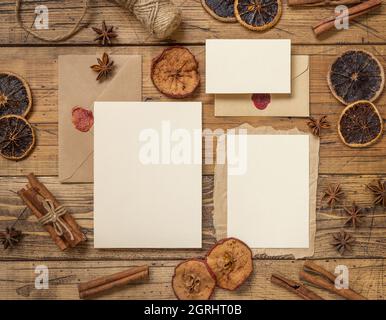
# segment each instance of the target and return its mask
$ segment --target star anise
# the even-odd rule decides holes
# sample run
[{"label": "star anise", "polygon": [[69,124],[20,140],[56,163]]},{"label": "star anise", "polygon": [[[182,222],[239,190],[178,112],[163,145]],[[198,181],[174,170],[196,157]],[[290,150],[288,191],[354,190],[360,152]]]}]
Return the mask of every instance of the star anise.
[{"label": "star anise", "polygon": [[361,208],[354,203],[353,203],[351,207],[345,207],[344,210],[345,212],[349,217],[345,223],[345,225],[352,225],[354,229],[355,228],[362,223],[361,219],[363,216],[362,208]]},{"label": "star anise", "polygon": [[93,65],[90,67],[93,71],[98,72],[98,75],[96,79],[98,81],[107,77],[112,70],[113,68],[113,61],[111,61],[107,53],[103,53],[102,59],[98,58],[97,59],[98,64],[94,65]]},{"label": "star anise", "polygon": [[117,35],[114,31],[114,26],[107,27],[105,21],[102,22],[102,27],[100,28],[92,27],[92,28],[97,34],[96,39],[95,37],[94,41],[99,41],[100,44],[104,46],[107,45],[111,45],[111,39],[115,38],[118,36]]},{"label": "star anise", "polygon": [[355,238],[343,230],[340,231],[340,232],[333,234],[333,240],[331,244],[335,247],[338,252],[342,255],[347,251],[352,252],[352,246],[355,241]]},{"label": "star anise", "polygon": [[345,195],[341,188],[341,185],[339,184],[329,184],[329,185],[322,198],[322,200],[325,200],[330,207],[333,208],[335,207],[335,204],[342,202],[342,198],[343,199]]},{"label": "star anise", "polygon": [[330,127],[330,125],[328,121],[327,120],[327,116],[325,115],[317,119],[310,117],[308,122],[307,123],[308,127],[310,128],[313,135],[319,137],[320,137],[321,131],[323,129],[331,128]]},{"label": "star anise", "polygon": [[384,182],[380,181],[382,180],[377,180],[376,182],[372,184],[368,184],[367,187],[373,194],[374,196],[374,202],[373,200],[374,205],[381,205],[384,207],[386,207],[386,181]]},{"label": "star anise", "polygon": [[4,232],[0,232],[0,240],[4,248],[5,249],[14,247],[20,240],[22,236],[22,232],[12,227],[10,229],[8,226]]}]

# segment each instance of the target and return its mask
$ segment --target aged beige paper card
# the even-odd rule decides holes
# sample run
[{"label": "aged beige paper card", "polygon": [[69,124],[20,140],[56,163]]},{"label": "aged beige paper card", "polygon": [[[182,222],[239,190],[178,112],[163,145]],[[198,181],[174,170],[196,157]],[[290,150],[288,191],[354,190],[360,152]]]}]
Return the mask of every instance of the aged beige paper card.
[{"label": "aged beige paper card", "polygon": [[[227,189],[228,209],[228,235],[240,238],[253,248],[309,248],[309,135],[242,135],[228,134],[227,143],[228,185]],[[245,153],[237,156],[246,156],[245,170],[236,174],[231,174],[231,167],[236,157],[234,151],[242,149],[243,138],[245,140]]]},{"label": "aged beige paper card", "polygon": [[294,117],[309,117],[309,77],[310,73],[309,64],[309,56],[303,55],[292,55],[292,87],[291,94],[221,94],[215,95],[215,116],[271,116]]},{"label": "aged beige paper card", "polygon": [[291,93],[291,41],[286,39],[276,39],[274,40],[262,39],[229,40],[211,39],[206,41],[206,93],[213,94],[284,93],[288,94]]},{"label": "aged beige paper card", "polygon": [[95,117],[94,140],[94,229],[95,235],[94,242],[95,248],[200,248],[202,235],[201,229],[202,217],[202,160],[201,156],[202,138],[201,122],[202,118],[201,103],[191,102],[96,102],[94,109]]},{"label": "aged beige paper card", "polygon": [[[309,178],[309,238],[310,244],[308,248],[252,248],[253,256],[270,257],[284,257],[292,259],[298,259],[313,256],[315,250],[316,220],[316,197],[318,180],[319,154],[320,140],[311,134],[301,131],[296,128],[285,130],[279,130],[265,126],[256,128],[248,124],[244,124],[234,129],[239,132],[244,129],[249,134],[278,134],[282,135],[309,134],[310,169]],[[216,239],[219,240],[228,236],[227,231],[227,164],[222,161],[215,166],[213,202],[214,202],[213,219]],[[220,143],[221,139],[226,141],[226,134],[220,138],[217,144],[217,149],[216,151],[217,157],[223,158],[226,153],[226,143]]]}]

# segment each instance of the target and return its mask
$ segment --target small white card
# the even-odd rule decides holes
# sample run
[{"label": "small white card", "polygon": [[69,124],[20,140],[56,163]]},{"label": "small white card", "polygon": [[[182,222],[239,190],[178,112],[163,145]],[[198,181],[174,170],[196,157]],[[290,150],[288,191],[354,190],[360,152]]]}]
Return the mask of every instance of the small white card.
[{"label": "small white card", "polygon": [[260,39],[258,40],[227,40],[211,39],[206,41],[206,93],[211,94],[242,94],[269,93],[273,94],[282,93],[287,94],[291,93],[291,41],[283,39],[273,40]]},{"label": "small white card", "polygon": [[246,169],[243,174],[235,175],[229,174],[231,164],[235,162],[233,150],[240,150],[242,139],[234,138],[238,136],[227,134],[227,158],[228,168],[227,197],[228,201],[227,230],[228,236],[240,238],[252,248],[309,248],[309,135],[245,135],[246,141]]},{"label": "small white card", "polygon": [[202,219],[202,135],[201,120],[202,108],[201,103],[179,102],[96,102],[94,108],[95,117],[94,136],[94,244],[95,248],[201,248],[202,231],[201,227]]}]

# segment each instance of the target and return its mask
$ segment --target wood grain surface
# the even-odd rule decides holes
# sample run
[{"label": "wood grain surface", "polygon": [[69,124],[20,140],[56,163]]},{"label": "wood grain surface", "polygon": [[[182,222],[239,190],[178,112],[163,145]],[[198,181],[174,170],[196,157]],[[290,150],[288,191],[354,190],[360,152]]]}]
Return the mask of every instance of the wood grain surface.
[{"label": "wood grain surface", "polygon": [[[284,4],[283,16],[276,28],[264,33],[257,33],[247,30],[238,24],[222,24],[206,14],[199,0],[172,0],[183,10],[183,23],[179,31],[170,39],[161,42],[148,35],[134,18],[107,0],[90,0],[90,7],[82,28],[74,37],[63,43],[53,45],[34,39],[15,24],[14,0],[3,0],[0,5],[0,69],[19,73],[27,79],[33,92],[34,106],[29,118],[37,132],[37,147],[27,159],[17,162],[0,159],[0,230],[13,223],[24,207],[15,192],[26,184],[25,174],[34,171],[61,202],[67,207],[87,233],[89,241],[77,248],[62,253],[27,210],[16,226],[26,234],[19,246],[11,250],[0,250],[0,299],[78,299],[76,283],[148,262],[151,267],[149,281],[131,285],[122,290],[118,290],[99,298],[134,299],[174,299],[170,284],[174,267],[184,259],[205,256],[206,251],[215,243],[215,230],[213,226],[213,164],[204,165],[203,188],[203,248],[199,250],[100,250],[93,248],[93,184],[62,185],[57,180],[58,121],[57,98],[58,94],[57,57],[63,54],[101,54],[105,51],[111,54],[141,54],[143,58],[143,101],[169,101],[150,83],[150,60],[161,52],[165,46],[176,43],[186,45],[196,56],[200,64],[201,86],[192,99],[203,102],[203,127],[211,130],[220,129],[225,130],[247,122],[255,126],[270,125],[276,128],[296,127],[307,131],[305,119],[291,118],[214,117],[214,96],[205,94],[205,38],[290,38],[293,44],[292,54],[310,54],[310,90],[311,114],[316,117],[326,114],[332,126],[323,133],[321,140],[317,211],[317,228],[314,259],[332,272],[337,265],[346,265],[350,272],[350,286],[370,299],[385,299],[386,214],[382,207],[372,208],[372,197],[365,185],[377,179],[386,179],[386,138],[370,148],[358,150],[348,148],[340,141],[336,131],[336,124],[343,107],[331,94],[327,85],[326,77],[329,66],[339,53],[352,48],[362,48],[374,53],[386,69],[386,41],[385,6],[354,21],[348,30],[334,31],[317,40],[309,27],[334,11],[334,7],[308,8],[292,8]],[[274,258],[260,255],[255,258],[255,271],[247,283],[234,293],[218,290],[214,299],[297,299],[295,295],[269,283],[271,273],[276,272],[297,280],[303,262],[286,257]],[[34,19],[34,7],[43,3],[49,8],[50,30],[41,32],[51,35],[62,33],[69,29],[81,10],[81,0],[48,1],[24,0],[22,10],[22,19],[29,27]],[[354,201],[364,209],[365,217],[361,226],[355,230],[344,228],[357,238],[352,252],[341,257],[331,245],[331,235],[341,229],[345,221],[343,206],[349,205]],[[102,20],[117,27],[118,37],[113,47],[101,48],[93,42],[94,34],[90,27],[100,25]],[[343,204],[331,211],[321,200],[321,196],[329,183],[341,183],[346,196]],[[38,265],[47,265],[50,271],[50,289],[37,291],[33,285],[35,277],[34,268]],[[386,117],[386,92],[376,102],[383,117]],[[340,299],[323,291],[315,290],[326,299]]]}]

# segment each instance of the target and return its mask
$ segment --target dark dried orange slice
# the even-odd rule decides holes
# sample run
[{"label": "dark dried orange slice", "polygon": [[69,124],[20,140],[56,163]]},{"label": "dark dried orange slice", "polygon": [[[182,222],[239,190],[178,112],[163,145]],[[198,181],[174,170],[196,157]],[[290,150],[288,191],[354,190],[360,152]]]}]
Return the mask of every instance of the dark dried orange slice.
[{"label": "dark dried orange slice", "polygon": [[377,99],[383,90],[384,86],[384,70],[381,64],[373,54],[363,50],[350,50],[338,57],[331,66],[328,75],[328,84],[333,95],[341,102],[347,105],[356,101],[361,100],[373,101]]},{"label": "dark dried orange slice", "polygon": [[180,263],[175,269],[172,281],[172,287],[177,298],[181,300],[209,300],[215,288],[216,284],[215,276],[208,267],[205,261],[196,259],[193,259]]},{"label": "dark dried orange slice", "polygon": [[383,120],[374,104],[368,101],[362,100],[363,101],[358,101],[346,107],[341,114],[338,125],[339,136],[346,145],[357,148],[369,146],[377,141],[382,136],[383,130]]},{"label": "dark dried orange slice", "polygon": [[184,98],[190,96],[197,88],[200,82],[200,77],[198,69],[198,63],[192,53],[187,48],[176,46],[164,50],[158,57],[153,60],[151,71],[151,77],[154,84],[159,91],[169,97],[174,98]]},{"label": "dark dried orange slice", "polygon": [[29,123],[26,119],[20,116],[14,115],[8,115],[0,118],[0,154],[4,157],[11,160],[19,160],[27,156],[32,149],[35,143],[35,135],[33,129]]},{"label": "dark dried orange slice", "polygon": [[17,115],[26,116],[30,110],[32,105],[32,97],[30,89],[26,81],[20,76],[10,72],[0,72],[0,117],[3,116],[12,114]]},{"label": "dark dried orange slice", "polygon": [[206,11],[216,19],[221,21],[224,22],[236,22],[237,20],[234,13],[234,0],[201,0],[202,5]]},{"label": "dark dried orange slice", "polygon": [[270,28],[274,26],[279,20],[281,16],[282,12],[282,4],[281,0],[235,0],[235,15],[238,21],[245,27],[251,30],[258,31],[262,31]]},{"label": "dark dried orange slice", "polygon": [[239,240],[234,238],[228,238],[220,241],[211,249],[207,256],[206,260],[209,267],[216,276],[217,285],[223,289],[234,290],[244,283],[253,271],[252,253],[250,249],[246,244]]}]

